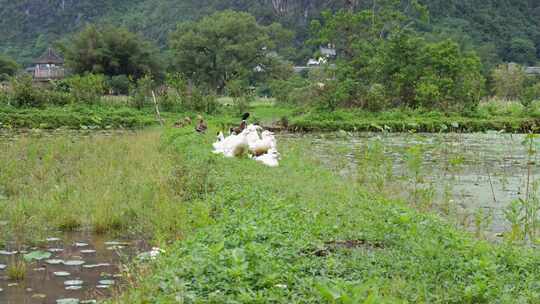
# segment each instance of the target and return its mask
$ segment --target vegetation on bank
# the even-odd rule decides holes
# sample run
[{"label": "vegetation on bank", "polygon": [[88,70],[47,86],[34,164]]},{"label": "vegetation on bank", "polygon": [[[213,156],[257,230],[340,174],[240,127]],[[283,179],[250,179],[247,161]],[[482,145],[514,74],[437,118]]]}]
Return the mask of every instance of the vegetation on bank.
[{"label": "vegetation on bank", "polygon": [[421,302],[448,303],[524,303],[538,301],[537,273],[535,269],[540,260],[537,251],[505,245],[495,245],[473,239],[465,233],[457,230],[435,216],[417,212],[400,203],[387,200],[367,191],[360,182],[337,176],[310,158],[309,145],[298,144],[282,146],[283,159],[280,167],[273,169],[261,166],[247,159],[225,159],[212,154],[209,148],[214,136],[202,136],[181,130],[172,130],[165,135],[164,144],[180,157],[181,164],[192,177],[187,188],[191,195],[185,204],[197,210],[187,213],[187,220],[205,218],[205,225],[166,249],[166,253],[148,268],[139,269],[145,274],[116,302],[123,303],[173,302],[198,303],[415,303]]},{"label": "vegetation on bank", "polygon": [[2,224],[0,231],[0,247],[21,249],[33,244],[38,244],[59,230],[66,231],[85,229],[99,233],[121,234],[124,239],[135,235],[139,238],[149,239],[162,237],[171,240],[180,237],[188,223],[184,221],[185,206],[182,202],[183,190],[179,179],[185,178],[174,155],[160,153],[160,131],[145,131],[121,131],[111,131],[113,136],[93,131],[89,133],[72,133],[61,131],[61,136],[50,136],[46,133],[34,132],[13,140],[1,140],[0,165],[2,169],[0,176],[0,220]]}]

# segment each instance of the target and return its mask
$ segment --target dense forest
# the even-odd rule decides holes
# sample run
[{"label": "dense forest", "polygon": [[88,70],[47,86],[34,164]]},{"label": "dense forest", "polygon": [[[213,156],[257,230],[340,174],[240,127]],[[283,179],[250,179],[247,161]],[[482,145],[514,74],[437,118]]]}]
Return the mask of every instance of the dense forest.
[{"label": "dense forest", "polygon": [[[48,46],[53,45],[59,40],[80,29],[87,23],[103,23],[120,24],[155,41],[161,46],[165,46],[170,34],[180,22],[188,20],[197,20],[218,10],[231,9],[248,12],[256,17],[260,24],[267,25],[277,21],[295,32],[298,50],[290,60],[301,62],[313,54],[311,49],[304,43],[309,37],[311,20],[320,19],[322,11],[343,9],[360,10],[372,5],[372,1],[346,0],[331,1],[327,0],[209,0],[194,1],[154,0],[92,0],[44,0],[0,0],[0,52],[15,58],[23,65],[27,64]],[[436,40],[449,37],[459,42],[463,50],[475,49],[486,65],[492,66],[501,61],[512,61],[528,65],[536,64],[540,57],[540,19],[533,16],[540,16],[540,2],[530,0],[492,0],[488,1],[474,0],[419,0],[429,8],[430,15],[428,19],[415,25],[429,39]]]}]

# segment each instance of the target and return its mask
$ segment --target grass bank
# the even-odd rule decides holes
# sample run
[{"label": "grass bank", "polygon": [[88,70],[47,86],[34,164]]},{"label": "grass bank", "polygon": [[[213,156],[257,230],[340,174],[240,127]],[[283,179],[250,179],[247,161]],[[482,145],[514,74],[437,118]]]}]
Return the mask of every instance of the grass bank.
[{"label": "grass bank", "polygon": [[[492,102],[480,105],[475,111],[463,114],[421,110],[398,109],[384,112],[369,112],[352,109],[339,109],[331,112],[291,107],[270,102],[255,102],[248,110],[253,114],[251,121],[291,131],[309,132],[316,131],[344,131],[403,132],[482,132],[492,130],[516,133],[538,132],[540,128],[540,103],[532,104],[527,108],[517,103],[505,102]],[[84,105],[76,105],[61,107],[52,106],[41,109],[31,108],[17,108],[6,106],[0,107],[0,128],[29,128],[54,129],[63,127],[73,129],[96,129],[127,128],[134,129],[158,125],[154,110],[150,107],[140,110],[120,105],[101,104],[92,106]],[[223,104],[218,112],[212,115],[204,115],[206,120],[224,130],[238,123],[240,112],[233,106]],[[161,111],[167,125],[172,125],[177,121],[187,116],[194,118],[200,113],[177,111]]]},{"label": "grass bank", "polygon": [[185,130],[172,130],[165,134],[163,144],[179,156],[178,160],[190,175],[183,187],[190,195],[184,200],[189,210],[184,221],[195,221],[202,218],[205,224],[186,236],[184,240],[173,243],[167,250],[117,302],[122,303],[434,303],[534,303],[540,300],[539,274],[536,269],[540,263],[540,254],[532,250],[503,244],[496,245],[473,239],[468,233],[454,228],[438,217],[418,212],[398,202],[388,200],[371,193],[356,182],[338,177],[311,158],[309,143],[282,144],[283,161],[279,168],[267,168],[247,159],[224,159],[209,152],[213,136],[200,136]]},{"label": "grass bank", "polygon": [[136,110],[128,107],[117,107],[98,105],[94,106],[82,105],[74,105],[70,106],[51,106],[44,108],[17,108],[9,106],[0,106],[0,128],[24,128],[55,129],[63,127],[74,129],[95,129],[128,128],[132,129],[141,128],[157,124],[154,114],[152,112]]},{"label": "grass bank", "polygon": [[356,110],[337,110],[333,112],[320,112],[312,111],[292,118],[289,125],[289,129],[302,132],[321,131],[334,131],[343,130],[347,131],[396,132],[406,132],[410,131],[434,133],[443,132],[481,132],[493,130],[514,133],[527,133],[531,131],[536,132],[540,131],[540,111],[528,111],[524,108],[515,112],[505,111],[504,107],[492,109],[486,106],[478,109],[474,112],[465,114],[451,113],[445,113],[434,111],[416,111],[404,109],[375,113]]}]

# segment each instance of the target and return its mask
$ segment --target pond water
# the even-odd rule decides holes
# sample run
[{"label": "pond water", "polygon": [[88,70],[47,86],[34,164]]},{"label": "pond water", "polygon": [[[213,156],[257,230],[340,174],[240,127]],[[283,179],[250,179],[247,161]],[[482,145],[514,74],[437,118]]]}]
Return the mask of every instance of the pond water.
[{"label": "pond water", "polygon": [[[531,185],[539,176],[538,155],[534,154],[529,157],[527,147],[523,143],[526,138],[524,134],[504,134],[496,132],[486,133],[458,134],[454,133],[436,134],[390,133],[360,133],[352,134],[343,132],[335,134],[292,134],[282,135],[282,141],[307,141],[322,162],[335,170],[337,174],[353,176],[368,174],[374,168],[365,163],[367,148],[378,144],[382,147],[380,151],[391,164],[391,170],[394,176],[393,190],[397,197],[409,200],[413,187],[414,171],[423,176],[419,186],[424,189],[428,188],[433,190],[433,200],[441,202],[446,198],[453,208],[462,211],[457,214],[459,222],[468,225],[474,225],[475,215],[482,214],[484,228],[490,236],[498,236],[510,228],[504,212],[513,201],[525,197],[528,175]],[[421,163],[415,171],[409,161],[415,154],[415,150]]]},{"label": "pond water", "polygon": [[[142,241],[120,241],[105,237],[83,232],[76,232],[72,233],[65,233],[48,238],[43,245],[35,248],[26,248],[21,252],[12,252],[10,248],[0,248],[0,279],[0,303],[12,304],[31,303],[47,304],[51,303],[80,303],[91,303],[111,296],[114,289],[122,285],[123,281],[120,268],[123,262],[127,262],[139,253],[148,250],[147,244]],[[20,281],[14,281],[9,278],[9,269],[26,254],[38,251],[51,254],[47,257],[27,264],[24,279]]]}]

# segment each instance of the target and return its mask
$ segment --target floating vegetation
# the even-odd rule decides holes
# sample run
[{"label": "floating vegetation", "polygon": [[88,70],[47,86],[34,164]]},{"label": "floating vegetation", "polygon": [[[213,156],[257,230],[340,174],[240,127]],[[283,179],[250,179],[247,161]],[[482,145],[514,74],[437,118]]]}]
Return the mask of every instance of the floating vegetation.
[{"label": "floating vegetation", "polygon": [[108,289],[112,286],[110,285],[97,285],[96,288],[101,289]]},{"label": "floating vegetation", "polygon": [[0,250],[0,255],[11,256],[15,255],[19,252],[16,251],[12,251]]},{"label": "floating vegetation", "polygon": [[84,287],[81,285],[72,285],[74,286],[69,286],[65,287],[65,290],[72,291],[80,290]]},{"label": "floating vegetation", "polygon": [[8,266],[4,264],[0,264],[0,270],[5,270],[7,267]]},{"label": "floating vegetation", "polygon": [[81,266],[84,268],[88,269],[92,269],[102,267],[109,267],[112,265],[108,263],[101,263],[99,264],[88,264]]},{"label": "floating vegetation", "polygon": [[77,247],[85,247],[89,246],[89,244],[81,242],[78,242],[74,244],[76,248]]},{"label": "floating vegetation", "polygon": [[47,250],[50,252],[55,253],[63,252],[65,250],[61,248],[51,248]]},{"label": "floating vegetation", "polygon": [[75,298],[63,298],[65,299],[60,299],[56,300],[56,303],[59,304],[80,304],[80,300]]},{"label": "floating vegetation", "polygon": [[88,249],[86,250],[81,250],[80,253],[83,254],[92,254],[96,253],[96,250]]},{"label": "floating vegetation", "polygon": [[44,262],[51,265],[58,265],[64,263],[64,261],[60,259],[49,259]]},{"label": "floating vegetation", "polygon": [[24,255],[23,257],[26,262],[38,261],[50,258],[52,254],[51,252],[39,251],[34,251]]},{"label": "floating vegetation", "polygon": [[101,280],[97,283],[100,285],[111,285],[115,284],[115,281],[113,280]]},{"label": "floating vegetation", "polygon": [[61,241],[61,239],[56,237],[50,237],[45,240],[48,242],[56,242]]},{"label": "floating vegetation", "polygon": [[67,266],[80,266],[86,263],[84,262],[86,261],[78,260],[69,260],[67,261],[63,261],[63,264]]},{"label": "floating vegetation", "polygon": [[104,245],[109,246],[128,246],[131,244],[128,242],[112,241],[108,241],[104,243]]},{"label": "floating vegetation", "polygon": [[65,277],[70,276],[70,273],[69,272],[61,271],[57,271],[59,272],[54,272],[53,274],[58,277]]},{"label": "floating vegetation", "polygon": [[84,282],[81,280],[67,280],[69,281],[65,281],[64,284],[66,286],[78,286],[83,284]]},{"label": "floating vegetation", "polygon": [[32,298],[35,299],[43,299],[47,298],[47,295],[45,294],[40,293],[32,295]]}]

